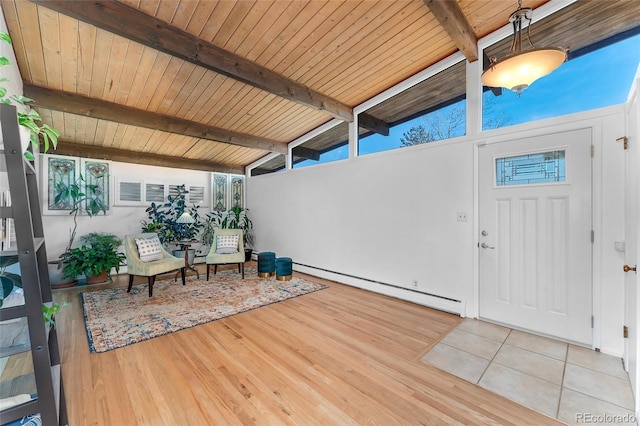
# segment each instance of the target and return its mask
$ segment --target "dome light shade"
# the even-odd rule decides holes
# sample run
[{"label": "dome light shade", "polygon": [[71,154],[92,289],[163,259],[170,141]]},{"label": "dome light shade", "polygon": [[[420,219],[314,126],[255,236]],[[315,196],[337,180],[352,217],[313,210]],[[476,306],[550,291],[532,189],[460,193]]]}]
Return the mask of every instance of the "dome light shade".
[{"label": "dome light shade", "polygon": [[[514,91],[519,95],[536,80],[552,72],[564,63],[567,58],[566,50],[559,47],[552,47],[536,48],[531,41],[530,34],[532,8],[522,8],[520,0],[518,9],[512,13],[509,19],[513,26],[514,31],[509,55],[499,61],[493,56],[489,66],[482,74],[482,85],[493,87],[502,87]],[[532,48],[523,52],[522,47],[523,34],[522,30],[523,20],[528,21],[526,37]]]},{"label": "dome light shade", "polygon": [[493,87],[502,87],[520,93],[538,79],[552,72],[565,62],[567,56],[564,49],[557,47],[550,47],[546,48],[534,49],[525,52],[507,57],[493,64],[486,70],[482,73],[482,81],[483,85]]}]

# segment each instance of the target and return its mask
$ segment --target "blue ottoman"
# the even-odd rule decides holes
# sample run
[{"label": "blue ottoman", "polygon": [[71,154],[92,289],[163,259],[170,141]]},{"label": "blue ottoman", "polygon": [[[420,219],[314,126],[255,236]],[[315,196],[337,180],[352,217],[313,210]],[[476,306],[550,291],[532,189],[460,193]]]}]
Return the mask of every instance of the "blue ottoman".
[{"label": "blue ottoman", "polygon": [[276,258],[276,279],[280,281],[287,281],[291,280],[292,276],[292,259],[287,257]]},{"label": "blue ottoman", "polygon": [[276,258],[275,253],[271,252],[262,252],[258,254],[258,277],[269,277],[274,275],[276,270]]}]

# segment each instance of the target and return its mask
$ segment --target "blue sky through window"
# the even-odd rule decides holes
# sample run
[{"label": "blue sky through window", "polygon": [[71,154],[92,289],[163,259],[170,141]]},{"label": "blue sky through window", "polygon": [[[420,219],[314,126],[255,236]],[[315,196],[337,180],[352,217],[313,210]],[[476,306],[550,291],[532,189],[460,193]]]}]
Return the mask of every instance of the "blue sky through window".
[{"label": "blue sky through window", "polygon": [[[512,125],[624,103],[627,97],[640,60],[640,34],[568,61],[552,73],[536,81],[518,97],[516,93],[504,88],[501,96],[496,97],[490,92],[485,92],[483,96],[484,104],[493,97],[492,114],[508,114],[509,121],[508,125]],[[483,115],[483,131],[493,127],[487,124],[487,118],[491,119],[491,113]]]},{"label": "blue sky through window", "polygon": [[[359,155],[363,155],[397,148],[401,146],[401,139],[405,132],[409,131],[413,126],[422,125],[428,128],[428,120],[427,116],[421,116],[390,128],[390,136],[385,136],[378,134],[372,134],[360,139],[359,144]],[[465,134],[465,127],[466,99],[463,100],[433,112],[427,115],[434,116],[446,117],[451,114],[458,115],[462,118],[462,123],[454,128],[450,133],[450,137],[457,137]],[[436,138],[436,140],[442,140],[442,138]]]}]

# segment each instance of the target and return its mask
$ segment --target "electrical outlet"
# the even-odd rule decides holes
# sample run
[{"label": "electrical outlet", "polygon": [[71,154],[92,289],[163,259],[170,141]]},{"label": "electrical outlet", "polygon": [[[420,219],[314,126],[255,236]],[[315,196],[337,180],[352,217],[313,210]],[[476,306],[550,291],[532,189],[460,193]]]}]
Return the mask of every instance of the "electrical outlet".
[{"label": "electrical outlet", "polygon": [[460,222],[465,222],[468,220],[467,216],[467,212],[458,212],[457,215],[457,221]]}]

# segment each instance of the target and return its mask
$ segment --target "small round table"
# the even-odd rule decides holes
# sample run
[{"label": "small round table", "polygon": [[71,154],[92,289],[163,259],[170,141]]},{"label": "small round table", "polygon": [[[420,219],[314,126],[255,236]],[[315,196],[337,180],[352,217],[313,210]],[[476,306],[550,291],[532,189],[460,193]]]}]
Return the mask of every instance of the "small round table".
[{"label": "small round table", "polygon": [[[186,252],[184,257],[185,261],[185,276],[188,270],[190,270],[196,273],[198,280],[199,278],[199,274],[198,270],[193,267],[189,264],[189,247],[194,244],[200,242],[196,240],[191,240],[187,241],[180,241],[172,242],[170,243],[178,246]],[[174,282],[180,274],[179,270],[174,277]]]}]

